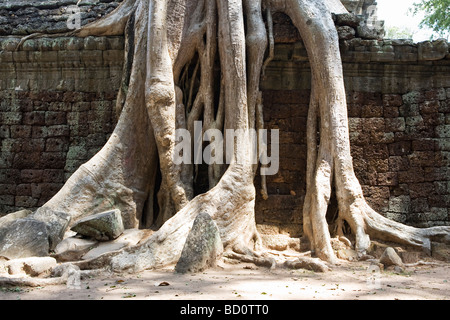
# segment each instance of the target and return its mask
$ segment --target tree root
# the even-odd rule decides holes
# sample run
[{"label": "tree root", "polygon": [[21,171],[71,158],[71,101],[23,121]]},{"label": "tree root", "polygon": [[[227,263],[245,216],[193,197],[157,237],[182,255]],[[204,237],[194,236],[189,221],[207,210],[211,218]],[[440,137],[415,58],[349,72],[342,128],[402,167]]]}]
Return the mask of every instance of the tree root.
[{"label": "tree root", "polygon": [[287,268],[294,269],[304,269],[311,270],[315,272],[325,272],[330,271],[330,269],[325,262],[318,258],[304,257],[300,257],[295,260],[288,260],[284,262],[283,266]]},{"label": "tree root", "polygon": [[0,287],[5,286],[29,287],[42,287],[52,285],[61,285],[66,284],[67,277],[46,278],[39,278],[17,277],[0,277]]},{"label": "tree root", "polygon": [[[254,147],[244,133],[237,136],[229,166],[209,167],[209,191],[192,198],[193,178],[185,179],[184,173],[193,172],[174,164],[176,130],[180,126],[192,133],[192,122],[203,119],[205,123],[201,133],[208,129],[232,130],[262,129],[264,122],[259,84],[261,73],[273,55],[273,36],[271,10],[286,13],[300,32],[310,59],[312,78],[312,90],[308,124],[307,192],[304,209],[304,231],[310,241],[314,253],[323,260],[334,263],[337,259],[332,248],[326,214],[334,184],[339,206],[339,219],[347,221],[356,237],[356,251],[363,254],[370,244],[369,236],[418,246],[430,251],[432,240],[450,241],[450,227],[417,229],[388,220],[375,212],[365,202],[361,187],[354,174],[350,147],[346,97],[337,31],[331,16],[331,10],[344,10],[339,0],[265,0],[269,30],[268,40],[261,9],[262,1],[221,0],[207,1],[124,0],[118,8],[105,17],[69,34],[81,37],[123,34],[127,24],[127,67],[118,100],[120,115],[117,126],[107,143],[97,155],[75,172],[57,195],[44,205],[56,211],[70,212],[73,219],[107,208],[120,208],[127,227],[137,227],[144,208],[158,191],[166,192],[177,213],[163,224],[160,229],[142,243],[92,260],[76,263],[82,269],[96,269],[108,266],[113,270],[134,272],[166,266],[177,261],[193,221],[201,211],[210,214],[219,228],[224,247],[234,248],[223,257],[269,267],[278,265],[275,259],[249,250],[236,250],[237,246],[250,246],[258,242],[254,211],[255,193],[253,181],[256,170],[248,151]],[[327,265],[313,258],[301,257],[280,263],[285,267],[296,268],[303,267],[322,272],[327,269]],[[160,170],[163,182],[157,187],[155,170]],[[216,58],[220,65],[220,75],[215,74]],[[264,54],[269,44],[269,58],[264,62]],[[263,178],[263,197],[268,196]],[[221,80],[216,89],[214,79],[219,76]],[[43,279],[50,283],[63,280]],[[237,150],[244,150],[243,160]],[[29,35],[23,41],[40,35]],[[178,116],[184,113],[184,123]],[[316,139],[320,131],[320,144]]]},{"label": "tree root", "polygon": [[[315,272],[326,272],[330,270],[330,267],[322,260],[318,258],[309,257],[303,254],[297,254],[279,258],[276,258],[269,256],[270,252],[265,250],[260,253],[248,249],[242,250],[235,250],[238,248],[233,248],[235,249],[226,251],[223,255],[224,259],[234,260],[238,262],[251,263],[257,266],[273,269],[277,268],[300,269],[304,269],[311,270]],[[294,255],[295,259],[291,259]]]},{"label": "tree root", "polygon": [[92,270],[82,270],[78,269],[76,263],[64,263],[52,269],[52,275],[48,277],[40,277],[18,276],[6,276],[0,277],[0,287],[5,286],[30,287],[41,287],[55,285],[70,285],[70,282],[74,279],[70,279],[71,273],[76,272],[75,279],[81,280],[87,278],[110,272],[107,269],[103,268]]}]

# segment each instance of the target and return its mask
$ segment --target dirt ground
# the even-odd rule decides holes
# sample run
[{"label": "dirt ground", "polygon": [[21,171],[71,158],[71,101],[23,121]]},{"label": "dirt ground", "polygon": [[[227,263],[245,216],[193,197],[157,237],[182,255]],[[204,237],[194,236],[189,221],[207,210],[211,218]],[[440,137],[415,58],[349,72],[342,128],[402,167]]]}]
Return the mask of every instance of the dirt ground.
[{"label": "dirt ground", "polygon": [[450,300],[450,264],[436,261],[436,265],[426,265],[405,268],[401,273],[390,270],[381,270],[368,262],[345,262],[326,273],[318,273],[306,270],[269,269],[247,264],[222,264],[217,267],[198,274],[187,274],[183,275],[174,273],[172,268],[156,271],[145,271],[138,274],[105,274],[83,279],[71,289],[66,285],[58,285],[34,288],[22,287],[0,287],[0,300],[161,300],[320,300]]}]

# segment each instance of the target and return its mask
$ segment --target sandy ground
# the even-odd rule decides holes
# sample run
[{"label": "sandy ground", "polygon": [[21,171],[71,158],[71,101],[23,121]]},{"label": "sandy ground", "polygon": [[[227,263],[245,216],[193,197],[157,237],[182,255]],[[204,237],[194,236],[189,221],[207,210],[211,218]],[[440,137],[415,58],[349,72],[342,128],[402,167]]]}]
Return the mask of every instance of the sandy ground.
[{"label": "sandy ground", "polygon": [[450,264],[441,262],[436,265],[405,268],[402,274],[387,270],[381,271],[367,262],[346,262],[326,273],[317,273],[306,270],[268,269],[245,264],[231,265],[226,263],[202,273],[182,275],[174,273],[172,268],[156,271],[147,271],[132,275],[128,274],[98,275],[92,278],[82,279],[79,286],[72,288],[62,285],[33,288],[0,287],[0,300],[169,300],[332,300],[416,300],[450,300]]}]

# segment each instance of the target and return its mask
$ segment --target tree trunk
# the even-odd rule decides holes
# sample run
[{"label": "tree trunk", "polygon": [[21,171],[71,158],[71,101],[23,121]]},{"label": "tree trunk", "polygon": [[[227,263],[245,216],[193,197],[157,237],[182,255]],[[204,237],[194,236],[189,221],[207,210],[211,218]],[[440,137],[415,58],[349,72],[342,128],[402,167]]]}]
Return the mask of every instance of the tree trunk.
[{"label": "tree trunk", "polygon": [[[74,34],[81,36],[126,33],[126,47],[123,85],[119,92],[117,109],[120,113],[119,121],[110,139],[97,155],[77,170],[60,191],[43,207],[69,213],[73,222],[86,215],[112,208],[121,208],[126,228],[137,227],[144,219],[146,228],[156,221],[159,229],[150,237],[136,246],[79,263],[82,268],[93,268],[109,265],[115,271],[127,270],[131,272],[173,264],[178,260],[188,233],[195,218],[201,211],[210,214],[219,228],[224,247],[231,257],[264,264],[264,256],[254,217],[255,190],[253,182],[257,167],[252,161],[253,142],[248,129],[263,129],[261,99],[259,85],[266,49],[270,42],[269,52],[274,52],[270,22],[271,13],[279,11],[289,15],[302,37],[307,49],[312,71],[312,92],[307,124],[307,192],[304,205],[304,232],[310,240],[313,252],[323,260],[333,263],[337,260],[331,245],[331,237],[325,217],[334,185],[339,206],[339,221],[347,221],[356,236],[356,249],[362,254],[370,245],[369,235],[429,248],[431,239],[447,236],[449,227],[418,229],[402,225],[384,218],[372,210],[364,200],[362,190],[353,170],[350,148],[345,89],[337,34],[330,12],[342,13],[346,11],[339,0],[145,0],[141,1],[125,0],[115,11],[105,18],[84,27]],[[210,129],[232,129],[237,133],[230,164],[211,163],[208,170],[209,191],[195,196],[195,179],[200,170],[197,162],[175,164],[178,140],[177,129],[183,129],[193,135],[196,121],[203,121],[202,134]],[[156,192],[159,200],[159,213],[153,211]],[[263,13],[265,9],[269,28],[268,40]],[[157,183],[158,169],[162,182]],[[320,131],[320,144],[315,140]]]}]

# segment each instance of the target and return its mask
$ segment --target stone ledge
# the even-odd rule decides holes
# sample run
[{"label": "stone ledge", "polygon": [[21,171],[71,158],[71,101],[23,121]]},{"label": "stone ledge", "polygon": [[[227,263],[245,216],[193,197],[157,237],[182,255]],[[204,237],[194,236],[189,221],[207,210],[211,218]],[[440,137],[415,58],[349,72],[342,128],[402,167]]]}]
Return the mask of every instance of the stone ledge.
[{"label": "stone ledge", "polygon": [[78,0],[49,0],[45,1],[41,0],[15,1],[17,0],[0,0],[0,35],[26,35],[36,33],[46,33],[51,34],[71,31],[67,23],[69,19],[74,13],[74,7],[78,8],[75,13],[79,13],[80,23],[83,25],[98,19],[114,10],[122,0],[84,0],[78,3]]},{"label": "stone ledge", "polygon": [[91,36],[85,38],[71,37],[62,37],[54,38],[39,38],[26,40],[19,49],[17,47],[20,42],[21,37],[0,37],[0,52],[8,52],[37,51],[42,52],[51,51],[84,51],[99,50],[103,51],[110,50],[124,50],[124,38],[120,36],[97,37]]}]

